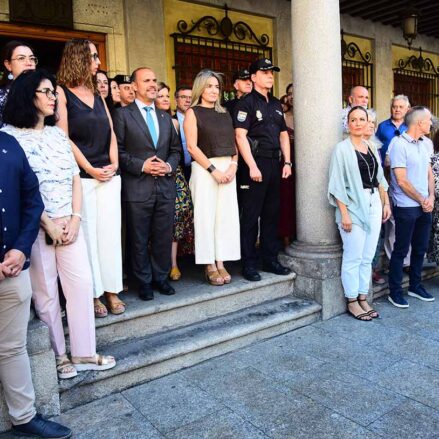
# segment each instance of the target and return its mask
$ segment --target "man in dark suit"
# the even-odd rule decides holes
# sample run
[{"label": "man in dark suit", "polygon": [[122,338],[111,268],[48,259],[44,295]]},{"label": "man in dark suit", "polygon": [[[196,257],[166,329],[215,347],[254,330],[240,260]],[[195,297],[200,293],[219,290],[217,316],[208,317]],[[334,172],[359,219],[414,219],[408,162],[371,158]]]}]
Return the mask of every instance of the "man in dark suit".
[{"label": "man in dark suit", "polygon": [[[131,272],[139,288],[139,297],[144,300],[153,300],[153,288],[166,295],[175,294],[174,290],[167,281],[168,274],[171,267],[171,253],[176,191],[174,172],[180,161],[182,152],[180,140],[169,114],[155,108],[154,101],[157,95],[157,79],[151,68],[143,67],[135,70],[132,75],[132,82],[136,97],[133,103],[116,111],[114,117],[114,129],[118,142],[122,180],[122,199],[124,203],[128,236],[130,248]],[[147,249],[151,242],[151,255]]]}]

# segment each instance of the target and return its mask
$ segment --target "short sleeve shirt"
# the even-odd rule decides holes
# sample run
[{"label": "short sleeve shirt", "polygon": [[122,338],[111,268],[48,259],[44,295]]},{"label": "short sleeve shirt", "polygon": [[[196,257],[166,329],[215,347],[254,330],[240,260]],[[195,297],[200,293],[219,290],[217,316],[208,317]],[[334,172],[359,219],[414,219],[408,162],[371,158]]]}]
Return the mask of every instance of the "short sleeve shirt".
[{"label": "short sleeve shirt", "polygon": [[428,197],[429,193],[428,188],[428,170],[430,165],[432,150],[432,144],[429,138],[422,137],[418,140],[411,138],[406,132],[395,138],[391,141],[389,148],[390,152],[389,154],[391,170],[391,192],[394,205],[401,207],[419,207],[419,203],[405,194],[397,182],[394,172],[394,168],[406,168],[407,176],[408,180],[423,197]]},{"label": "short sleeve shirt", "polygon": [[233,118],[234,127],[246,129],[250,138],[259,142],[260,148],[267,150],[276,150],[280,149],[280,133],[287,130],[281,104],[279,100],[270,94],[268,96],[268,102],[265,96],[253,89],[252,92],[238,100],[234,109]]},{"label": "short sleeve shirt", "polygon": [[397,128],[391,119],[387,119],[379,124],[376,134],[378,138],[383,144],[380,152],[383,163],[384,163],[385,157],[388,152],[388,148],[392,140],[395,136],[399,136],[407,130],[407,126],[403,123]]},{"label": "short sleeve shirt", "polygon": [[72,152],[70,143],[64,132],[58,127],[45,126],[43,130],[23,129],[5,125],[2,130],[16,138],[25,153],[31,167],[39,181],[40,191],[45,207],[45,211],[50,218],[58,218],[71,215],[72,211],[72,200],[73,176],[79,175],[79,169]]}]

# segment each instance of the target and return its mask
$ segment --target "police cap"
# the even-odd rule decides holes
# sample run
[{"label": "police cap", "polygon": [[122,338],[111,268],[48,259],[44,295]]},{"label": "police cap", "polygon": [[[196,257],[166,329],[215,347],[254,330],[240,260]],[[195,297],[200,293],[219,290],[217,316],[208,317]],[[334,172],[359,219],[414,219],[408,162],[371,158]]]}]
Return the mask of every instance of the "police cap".
[{"label": "police cap", "polygon": [[268,70],[272,70],[278,72],[280,71],[279,67],[273,65],[270,59],[264,58],[262,58],[252,63],[249,68],[250,74],[253,74],[260,70],[264,71]]}]

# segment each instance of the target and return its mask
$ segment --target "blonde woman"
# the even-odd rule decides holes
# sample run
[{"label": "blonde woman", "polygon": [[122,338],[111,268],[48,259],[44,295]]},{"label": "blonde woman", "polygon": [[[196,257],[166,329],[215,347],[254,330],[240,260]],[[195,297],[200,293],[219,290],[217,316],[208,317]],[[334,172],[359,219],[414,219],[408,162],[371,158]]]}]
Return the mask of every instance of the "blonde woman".
[{"label": "blonde woman", "polygon": [[125,310],[125,304],[119,299],[118,294],[123,289],[122,278],[121,221],[121,180],[118,174],[118,147],[109,112],[104,100],[99,94],[96,87],[96,76],[100,63],[96,47],[91,41],[80,39],[73,39],[65,45],[58,74],[59,114],[58,126],[64,130],[73,143],[73,153],[79,166],[83,196],[82,220],[94,282],[94,311],[96,317],[106,317],[108,312],[106,307],[99,299],[104,293],[108,308],[112,314],[122,314]]},{"label": "blonde woman", "polygon": [[212,285],[220,286],[231,282],[231,277],[224,267],[224,261],[240,260],[240,235],[238,207],[235,176],[238,164],[233,124],[230,115],[220,104],[222,87],[221,75],[211,70],[202,70],[196,77],[193,85],[191,108],[186,112],[184,127],[188,150],[193,159],[190,186],[194,207],[195,249],[196,264],[205,264],[206,280]]}]

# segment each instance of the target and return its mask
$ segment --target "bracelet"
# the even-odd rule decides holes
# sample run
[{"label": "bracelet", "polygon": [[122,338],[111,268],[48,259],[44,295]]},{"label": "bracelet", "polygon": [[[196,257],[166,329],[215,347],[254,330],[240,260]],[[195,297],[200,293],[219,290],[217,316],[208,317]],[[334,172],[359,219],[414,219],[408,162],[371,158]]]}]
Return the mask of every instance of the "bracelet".
[{"label": "bracelet", "polygon": [[81,221],[82,219],[82,215],[79,213],[74,212],[70,215],[73,216],[75,216],[79,218]]},{"label": "bracelet", "polygon": [[238,162],[232,160],[231,163],[231,165],[238,166]]},{"label": "bracelet", "polygon": [[292,167],[292,162],[284,162],[284,165],[286,165],[290,167]]},{"label": "bracelet", "polygon": [[212,163],[207,169],[208,172],[211,173],[215,171],[216,169],[216,168]]}]

